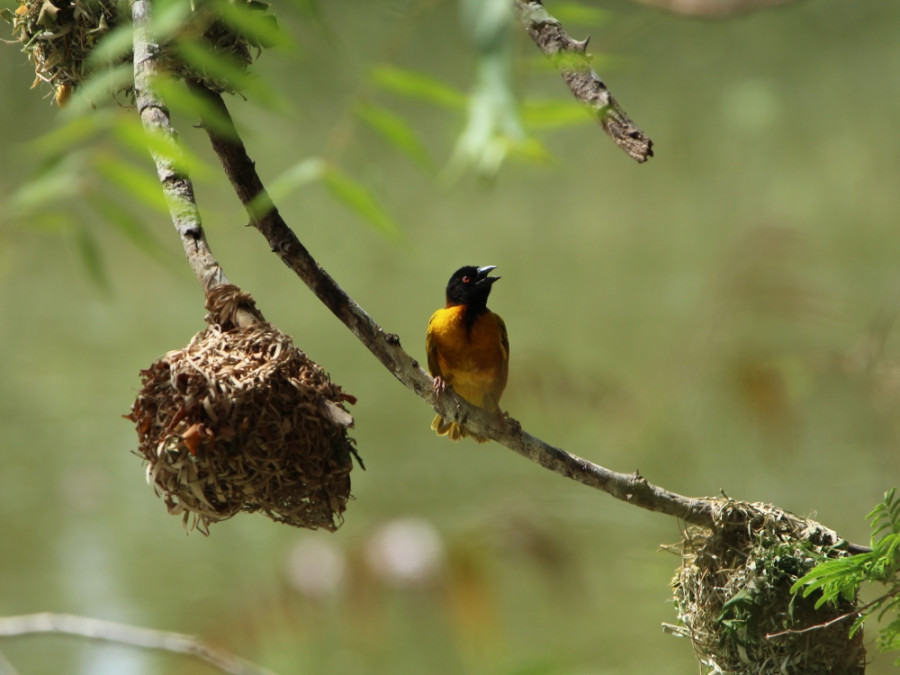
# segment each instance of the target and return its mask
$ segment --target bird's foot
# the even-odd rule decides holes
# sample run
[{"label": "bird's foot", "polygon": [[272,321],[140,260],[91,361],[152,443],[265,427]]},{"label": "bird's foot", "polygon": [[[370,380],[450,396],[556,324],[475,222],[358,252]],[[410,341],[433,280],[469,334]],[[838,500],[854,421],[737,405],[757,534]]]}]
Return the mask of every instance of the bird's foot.
[{"label": "bird's foot", "polygon": [[445,390],[447,386],[445,380],[440,376],[435,376],[433,383],[433,390],[435,397],[439,397]]},{"label": "bird's foot", "polygon": [[522,428],[520,422],[514,418],[511,417],[508,412],[503,412],[502,416],[506,424],[510,430],[514,433],[518,433]]}]

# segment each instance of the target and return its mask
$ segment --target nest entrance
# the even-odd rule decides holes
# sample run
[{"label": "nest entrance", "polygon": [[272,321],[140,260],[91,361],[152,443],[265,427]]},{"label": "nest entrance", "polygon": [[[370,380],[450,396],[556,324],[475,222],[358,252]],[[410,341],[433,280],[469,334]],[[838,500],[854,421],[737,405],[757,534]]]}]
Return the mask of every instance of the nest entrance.
[{"label": "nest entrance", "polygon": [[350,473],[355,450],[346,430],[353,422],[343,404],[356,400],[344,392],[284,334],[263,320],[248,296],[231,285],[212,290],[209,327],[196,335],[185,348],[168,352],[142,373],[143,386],[128,417],[138,426],[139,454],[147,461],[147,479],[173,514],[182,514],[186,529],[197,528],[208,535],[208,525],[239,513],[259,511],[276,521],[304,528],[337,530],[350,495]]},{"label": "nest entrance", "polygon": [[790,594],[791,585],[818,563],[822,556],[837,557],[847,554],[836,547],[840,540],[833,532],[812,521],[804,521],[768,505],[743,503],[724,498],[717,504],[714,529],[689,528],[682,539],[682,565],[672,582],[680,626],[677,632],[690,638],[698,659],[708,675],[853,675],[865,673],[865,654],[861,630],[849,638],[856,602],[843,601],[837,606],[825,605],[815,610],[816,593],[806,598]]}]

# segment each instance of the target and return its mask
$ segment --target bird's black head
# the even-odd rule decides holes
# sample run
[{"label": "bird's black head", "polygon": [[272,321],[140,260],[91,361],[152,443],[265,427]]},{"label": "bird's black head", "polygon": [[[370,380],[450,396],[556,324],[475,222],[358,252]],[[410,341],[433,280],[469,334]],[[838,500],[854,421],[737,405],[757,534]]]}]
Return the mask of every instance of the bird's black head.
[{"label": "bird's black head", "polygon": [[489,276],[490,272],[494,270],[496,266],[477,267],[473,266],[465,266],[456,271],[451,277],[446,288],[446,296],[447,306],[466,305],[476,311],[484,309],[492,286],[500,277]]}]

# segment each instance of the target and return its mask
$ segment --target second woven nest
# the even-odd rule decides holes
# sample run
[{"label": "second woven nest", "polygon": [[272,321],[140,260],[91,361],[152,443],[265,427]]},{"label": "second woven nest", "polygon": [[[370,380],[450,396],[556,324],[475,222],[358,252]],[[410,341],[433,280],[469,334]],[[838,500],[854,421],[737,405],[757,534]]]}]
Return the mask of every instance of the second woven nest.
[{"label": "second woven nest", "polygon": [[855,599],[844,598],[836,605],[826,604],[816,609],[817,595],[791,594],[792,585],[823,559],[846,556],[835,533],[810,520],[799,519],[769,505],[722,499],[714,507],[714,528],[687,528],[682,543],[683,563],[672,583],[680,625],[678,633],[690,638],[703,672],[709,675],[860,675],[865,672],[865,653],[862,630],[851,635],[852,617],[856,609]]}]

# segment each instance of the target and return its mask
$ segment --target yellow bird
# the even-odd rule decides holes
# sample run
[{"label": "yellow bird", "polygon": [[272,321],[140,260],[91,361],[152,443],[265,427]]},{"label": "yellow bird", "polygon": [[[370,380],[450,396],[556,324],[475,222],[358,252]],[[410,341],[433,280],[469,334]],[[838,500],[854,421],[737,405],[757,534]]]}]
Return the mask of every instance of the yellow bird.
[{"label": "yellow bird", "polygon": [[[459,269],[451,277],[446,288],[446,307],[435,311],[429,322],[426,337],[427,362],[431,374],[435,379],[435,391],[439,394],[447,385],[465,400],[495,414],[500,414],[499,401],[507,383],[509,347],[507,329],[502,318],[488,309],[486,304],[493,284],[501,277],[488,276],[495,266],[467,266]],[[465,430],[458,422],[445,420],[437,414],[430,427],[439,435],[447,435],[454,441],[467,436],[484,443],[487,439]]]}]

